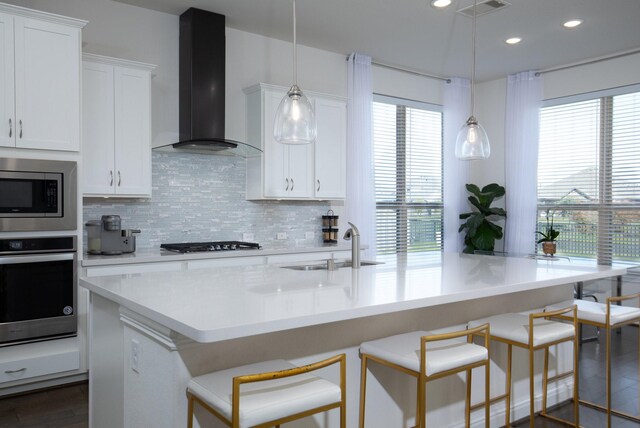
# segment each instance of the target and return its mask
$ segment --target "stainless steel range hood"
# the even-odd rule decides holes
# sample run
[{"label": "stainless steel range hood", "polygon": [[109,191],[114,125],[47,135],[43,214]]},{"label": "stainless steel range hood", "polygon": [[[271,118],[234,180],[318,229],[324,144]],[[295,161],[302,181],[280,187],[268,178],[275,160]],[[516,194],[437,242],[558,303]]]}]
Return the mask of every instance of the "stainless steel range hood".
[{"label": "stainless steel range hood", "polygon": [[179,71],[179,142],[154,148],[160,151],[184,152],[215,155],[232,155],[247,157],[260,154],[261,150],[243,142],[225,139],[225,16],[191,7],[180,16]]}]

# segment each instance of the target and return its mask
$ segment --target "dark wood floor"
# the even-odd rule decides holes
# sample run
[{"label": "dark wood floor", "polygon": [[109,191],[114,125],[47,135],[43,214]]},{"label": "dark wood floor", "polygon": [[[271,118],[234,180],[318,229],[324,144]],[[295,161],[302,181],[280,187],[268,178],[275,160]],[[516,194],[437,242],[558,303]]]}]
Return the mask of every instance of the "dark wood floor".
[{"label": "dark wood floor", "polygon": [[35,392],[29,394],[0,399],[0,428],[6,428],[88,428],[88,386],[86,382],[78,384]]},{"label": "dark wood floor", "polygon": [[[83,383],[19,396],[0,399],[0,428],[46,428],[83,428],[88,426],[88,385]],[[634,414],[640,414],[638,391],[638,327],[624,327],[622,334],[613,336],[613,396],[614,404],[618,409]],[[581,346],[580,359],[580,395],[585,399],[603,403],[605,393],[604,364],[605,357],[604,346],[604,332],[599,341],[586,343]],[[603,413],[581,406],[581,425],[587,428],[601,428],[606,426],[606,420]],[[613,417],[613,428],[639,428],[640,424],[623,419]],[[535,422],[537,428],[555,428],[563,425],[538,417]],[[552,413],[565,418],[571,418],[571,406],[567,405],[556,410]],[[528,420],[524,420],[513,426],[528,427]]]},{"label": "dark wood floor", "polygon": [[[621,411],[635,415],[640,414],[638,391],[638,336],[639,332],[637,327],[629,326],[622,328],[622,334],[613,334],[612,339],[612,402],[613,407]],[[579,356],[580,364],[580,398],[603,405],[605,398],[605,334],[602,330],[598,341],[584,343],[581,347]],[[580,424],[586,428],[599,428],[606,427],[605,413],[580,405]],[[640,428],[640,423],[613,416],[612,421],[612,428]],[[564,425],[537,416],[535,423],[536,428],[549,428],[564,427]],[[569,420],[573,419],[571,403],[550,413]],[[529,422],[528,418],[512,426],[522,428],[529,427]],[[587,326],[584,333],[585,337],[592,336],[594,330]]]}]

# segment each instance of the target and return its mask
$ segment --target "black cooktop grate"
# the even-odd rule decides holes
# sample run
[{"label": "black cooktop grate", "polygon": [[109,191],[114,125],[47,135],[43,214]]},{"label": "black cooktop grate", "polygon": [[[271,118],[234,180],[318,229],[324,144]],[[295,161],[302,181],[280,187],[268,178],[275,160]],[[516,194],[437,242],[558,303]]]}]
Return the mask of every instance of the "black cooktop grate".
[{"label": "black cooktop grate", "polygon": [[261,247],[258,243],[254,243],[238,241],[214,241],[210,242],[177,243],[161,244],[161,248],[171,251],[182,253],[216,251],[227,251],[251,249],[260,249]]}]

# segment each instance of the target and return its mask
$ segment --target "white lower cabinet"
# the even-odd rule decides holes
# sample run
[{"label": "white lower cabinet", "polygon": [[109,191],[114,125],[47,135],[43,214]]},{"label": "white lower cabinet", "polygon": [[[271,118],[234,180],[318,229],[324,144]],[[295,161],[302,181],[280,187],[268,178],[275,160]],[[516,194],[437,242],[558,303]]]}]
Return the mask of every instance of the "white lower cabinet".
[{"label": "white lower cabinet", "polygon": [[274,117],[280,102],[287,92],[286,88],[271,85],[259,84],[245,90],[247,105],[247,137],[249,144],[261,148],[263,154],[247,158],[247,200],[272,199],[315,200],[339,200],[345,198],[346,154],[346,101],[340,97],[304,91],[314,106],[317,124],[317,138],[315,143],[304,145],[289,145],[276,142],[273,136]]},{"label": "white lower cabinet", "polygon": [[79,370],[84,368],[84,364],[81,364],[81,350],[78,336],[60,339],[3,347],[0,353],[0,396],[6,393],[20,392],[29,389],[22,385],[38,382],[52,382],[63,377],[80,374]]},{"label": "white lower cabinet", "polygon": [[83,55],[83,196],[146,197],[151,197],[151,71],[155,66],[145,64],[88,54]]}]

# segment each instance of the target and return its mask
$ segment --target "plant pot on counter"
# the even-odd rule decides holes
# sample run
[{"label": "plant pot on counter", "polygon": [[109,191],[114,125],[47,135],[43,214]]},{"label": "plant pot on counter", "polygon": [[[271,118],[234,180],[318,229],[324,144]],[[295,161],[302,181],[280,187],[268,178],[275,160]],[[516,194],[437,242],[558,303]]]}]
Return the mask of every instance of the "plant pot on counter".
[{"label": "plant pot on counter", "polygon": [[557,248],[556,242],[555,241],[551,241],[549,242],[543,242],[542,245],[542,249],[544,254],[549,256],[553,256],[556,252]]}]

